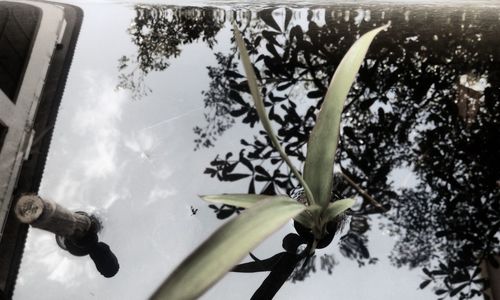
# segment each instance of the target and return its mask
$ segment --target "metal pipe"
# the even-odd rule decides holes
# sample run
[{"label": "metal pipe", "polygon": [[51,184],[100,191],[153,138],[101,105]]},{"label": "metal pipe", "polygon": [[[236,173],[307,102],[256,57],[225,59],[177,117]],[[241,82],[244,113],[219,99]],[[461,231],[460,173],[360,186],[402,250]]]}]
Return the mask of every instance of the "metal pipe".
[{"label": "metal pipe", "polygon": [[20,197],[15,206],[15,213],[18,219],[23,223],[29,224],[34,227],[48,231],[64,237],[77,239],[82,237],[90,230],[92,222],[89,216],[82,214],[72,212],[58,204],[52,201],[46,199],[42,199],[39,195],[25,195]]}]

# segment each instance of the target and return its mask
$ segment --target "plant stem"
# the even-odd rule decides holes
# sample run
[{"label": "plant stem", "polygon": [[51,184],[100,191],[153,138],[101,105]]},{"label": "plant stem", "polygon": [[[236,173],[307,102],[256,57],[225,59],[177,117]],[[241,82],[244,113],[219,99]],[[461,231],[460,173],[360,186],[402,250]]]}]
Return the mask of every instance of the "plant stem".
[{"label": "plant stem", "polygon": [[373,205],[377,208],[384,212],[387,212],[387,209],[385,208],[370,195],[363,189],[358,185],[347,175],[343,172],[341,170],[340,174],[346,179],[349,184],[353,187]]},{"label": "plant stem", "polygon": [[315,238],[313,241],[313,242],[309,251],[309,255],[315,254],[314,253],[318,243],[318,240]]}]

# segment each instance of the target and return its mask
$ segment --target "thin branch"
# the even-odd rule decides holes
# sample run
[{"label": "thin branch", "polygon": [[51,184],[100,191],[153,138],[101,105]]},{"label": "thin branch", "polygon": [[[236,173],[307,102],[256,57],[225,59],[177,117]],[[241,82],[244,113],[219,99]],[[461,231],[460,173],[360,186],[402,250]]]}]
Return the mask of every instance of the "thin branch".
[{"label": "thin branch", "polygon": [[381,210],[383,212],[387,212],[388,210],[384,207],[363,189],[357,184],[347,175],[344,172],[340,171],[340,173],[352,187],[353,187],[366,199],[373,205],[377,208]]}]

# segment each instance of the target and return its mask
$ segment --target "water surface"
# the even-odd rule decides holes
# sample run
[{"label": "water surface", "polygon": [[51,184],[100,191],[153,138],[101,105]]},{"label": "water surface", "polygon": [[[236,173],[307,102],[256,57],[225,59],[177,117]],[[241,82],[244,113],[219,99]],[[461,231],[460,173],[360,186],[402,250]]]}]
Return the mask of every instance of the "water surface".
[{"label": "water surface", "polygon": [[[85,19],[57,122],[40,193],[72,209],[93,212],[101,218],[105,227],[100,238],[108,243],[120,261],[120,272],[110,280],[100,276],[88,258],[75,258],[58,248],[51,235],[35,230],[30,231],[16,290],[16,299],[105,299],[146,299],[182,259],[222,223],[220,219],[232,218],[238,211],[233,207],[209,206],[197,198],[198,194],[240,192],[291,193],[298,184],[266,139],[251,102],[231,31],[231,22],[236,21],[245,36],[260,81],[270,117],[288,154],[300,165],[304,158],[306,141],[330,78],[344,53],[360,35],[377,26],[391,22],[391,28],[376,38],[347,101],[336,166],[390,211],[382,214],[339,176],[335,183],[335,198],[356,197],[358,202],[347,224],[329,246],[316,252],[316,257],[299,266],[277,294],[275,299],[431,299],[446,295],[459,299],[479,298],[483,288],[479,265],[498,254],[500,154],[496,142],[500,134],[499,80],[500,72],[499,11],[475,6],[390,5],[349,3],[326,6],[303,4],[243,6],[231,10],[228,5],[192,6],[116,3],[83,4]],[[249,299],[269,274],[261,273],[231,273],[206,294],[203,299]],[[291,222],[252,253],[262,260],[284,251],[281,245],[284,235],[295,232]]]}]

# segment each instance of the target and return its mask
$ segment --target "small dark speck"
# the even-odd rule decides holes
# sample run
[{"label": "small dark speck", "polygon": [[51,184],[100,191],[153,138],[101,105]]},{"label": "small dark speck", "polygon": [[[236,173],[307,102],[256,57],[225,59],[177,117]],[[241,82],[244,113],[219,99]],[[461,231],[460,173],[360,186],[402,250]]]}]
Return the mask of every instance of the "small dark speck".
[{"label": "small dark speck", "polygon": [[193,207],[192,205],[190,208],[191,209],[192,217],[194,214],[195,216],[198,211],[198,209]]}]

